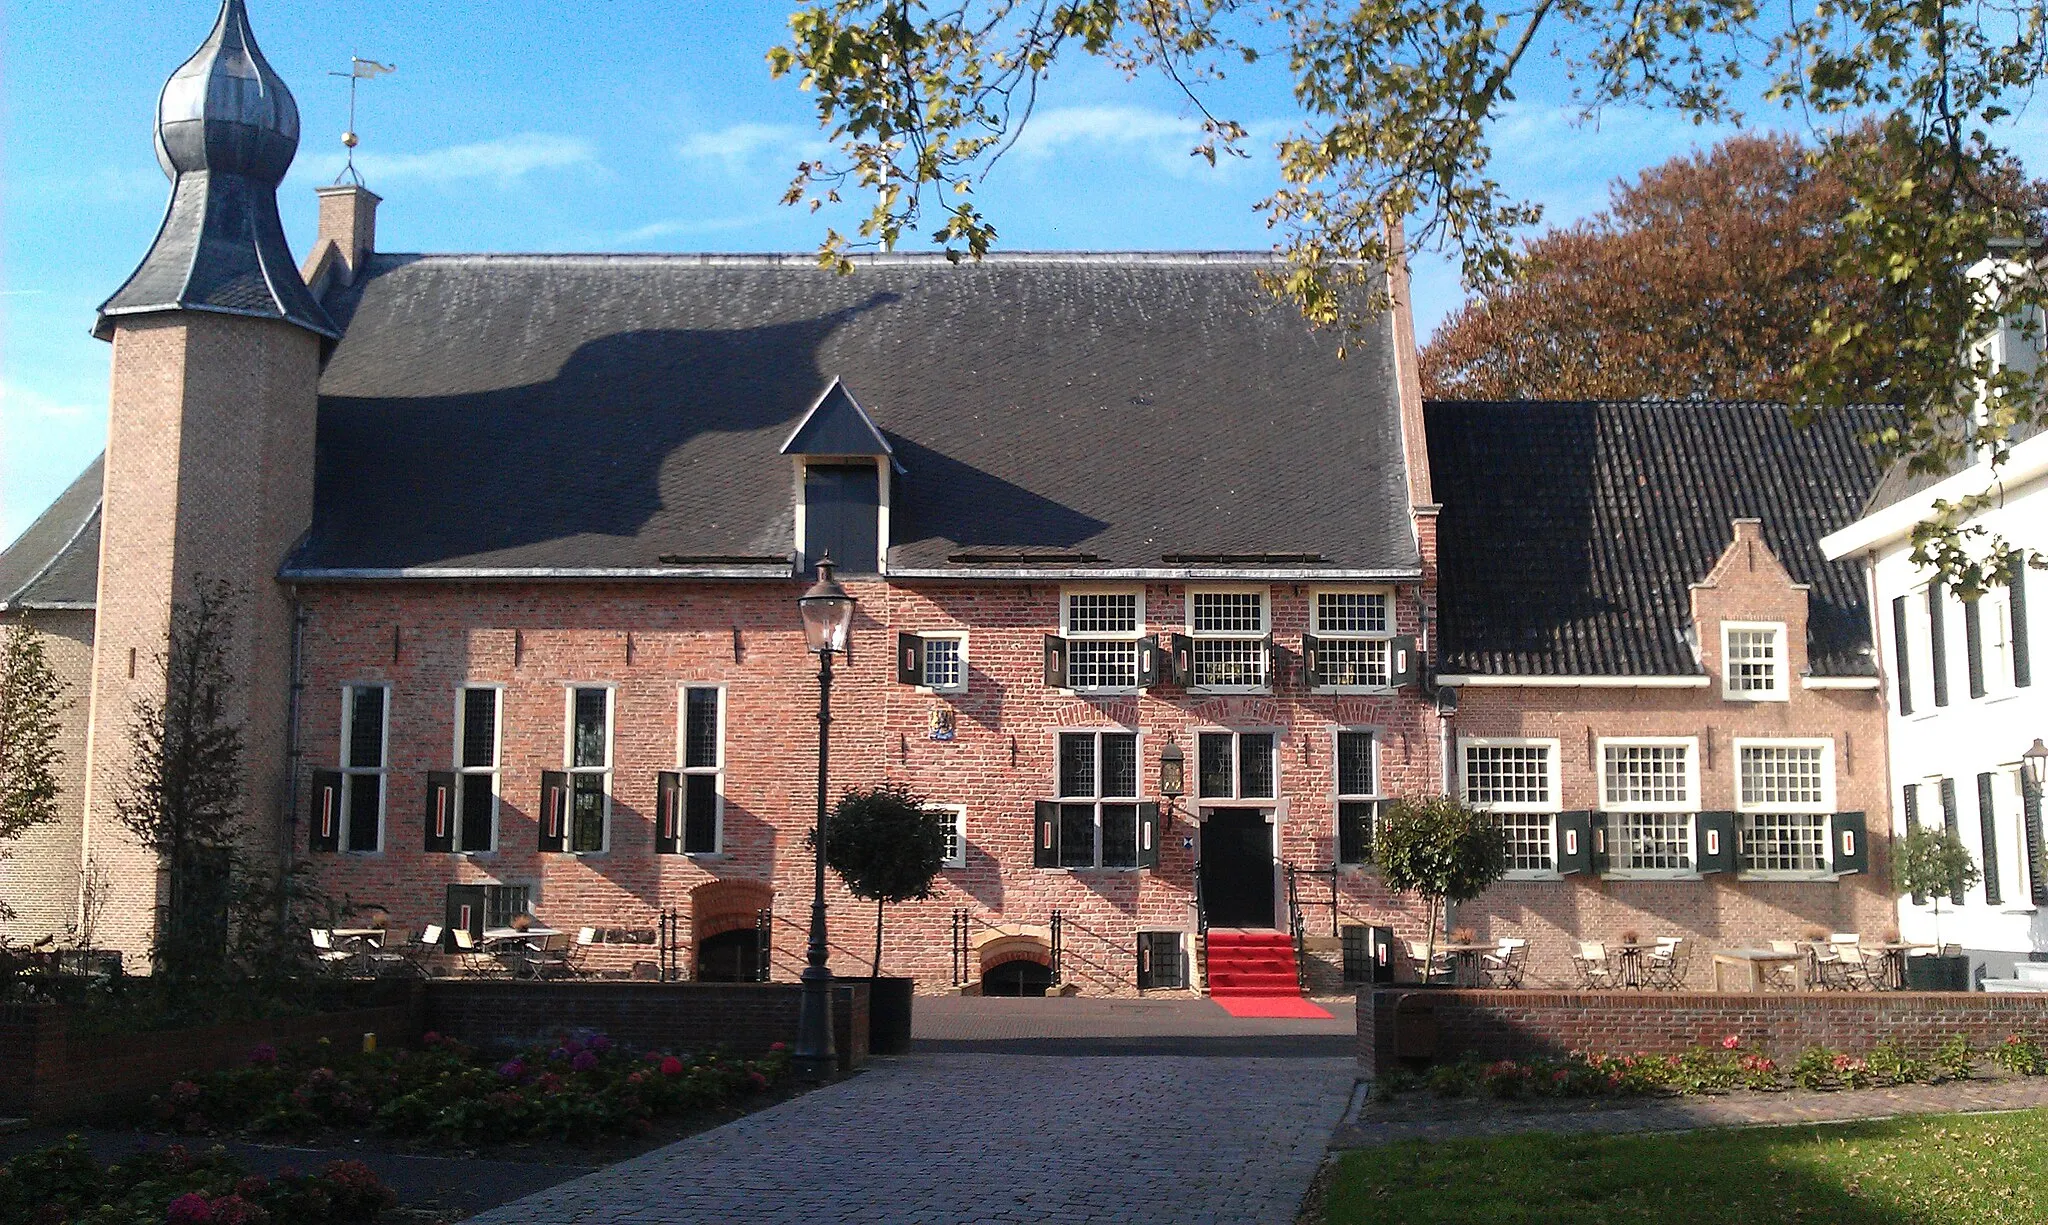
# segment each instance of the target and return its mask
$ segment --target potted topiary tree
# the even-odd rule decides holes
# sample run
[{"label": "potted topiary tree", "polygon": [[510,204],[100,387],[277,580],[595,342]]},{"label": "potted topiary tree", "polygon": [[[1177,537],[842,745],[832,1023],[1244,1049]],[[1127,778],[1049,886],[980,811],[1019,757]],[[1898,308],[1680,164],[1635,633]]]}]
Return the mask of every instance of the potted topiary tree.
[{"label": "potted topiary tree", "polygon": [[1906,958],[1906,987],[1916,990],[1968,991],[1969,987],[1969,962],[1966,956],[1944,956],[1940,930],[1940,908],[1944,894],[1959,896],[1982,878],[1961,838],[1949,830],[1915,825],[1891,843],[1893,884],[1898,894],[1929,898],[1933,907],[1935,953]]},{"label": "potted topiary tree", "polygon": [[1438,928],[1446,904],[1472,900],[1503,876],[1506,869],[1505,837],[1494,817],[1477,811],[1448,796],[1398,800],[1384,811],[1374,833],[1372,860],[1390,890],[1419,894],[1426,901],[1428,918],[1426,965],[1433,964]]},{"label": "potted topiary tree", "polygon": [[901,784],[887,783],[870,790],[849,791],[836,803],[828,828],[826,862],[855,897],[876,903],[875,943],[870,982],[870,1048],[877,1054],[903,1053],[909,1046],[914,979],[881,976],[884,916],[887,905],[928,899],[945,859],[946,818],[923,807],[923,798]]}]

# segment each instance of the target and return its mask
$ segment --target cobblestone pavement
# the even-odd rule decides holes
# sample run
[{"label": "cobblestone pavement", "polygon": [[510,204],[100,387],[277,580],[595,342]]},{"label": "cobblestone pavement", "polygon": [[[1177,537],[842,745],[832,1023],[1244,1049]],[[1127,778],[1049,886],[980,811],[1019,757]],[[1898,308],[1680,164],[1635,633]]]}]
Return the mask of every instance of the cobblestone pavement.
[{"label": "cobblestone pavement", "polygon": [[1288,1225],[1325,1151],[1326,1140],[1347,1105],[1356,1072],[1350,1057],[1241,1058],[1165,1055],[1125,1058],[949,1052],[875,1061],[861,1074],[706,1133],[472,1218],[475,1225],[675,1222],[936,1225],[978,1223],[1185,1225]]},{"label": "cobblestone pavement", "polygon": [[1987,1077],[1964,1082],[1835,1092],[1732,1093],[1725,1095],[1658,1099],[1624,1107],[1608,1103],[1513,1103],[1494,1101],[1440,1101],[1421,1096],[1363,1104],[1337,1128],[1330,1145],[1338,1149],[1365,1148],[1407,1140],[1502,1135],[1537,1131],[1577,1134],[1691,1130],[1699,1128],[1834,1122],[1915,1114],[2012,1110],[2048,1107],[2048,1077],[2018,1079]]}]

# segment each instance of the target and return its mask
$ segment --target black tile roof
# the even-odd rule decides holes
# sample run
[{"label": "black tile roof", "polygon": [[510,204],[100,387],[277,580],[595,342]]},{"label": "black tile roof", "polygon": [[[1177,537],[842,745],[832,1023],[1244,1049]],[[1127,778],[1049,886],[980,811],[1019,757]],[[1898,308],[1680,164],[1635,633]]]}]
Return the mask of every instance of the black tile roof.
[{"label": "black tile roof", "polygon": [[104,455],[94,460],[25,531],[0,554],[0,610],[44,608],[90,608],[96,606]]},{"label": "black tile roof", "polygon": [[1088,555],[1102,568],[1161,568],[1167,555],[1323,554],[1332,570],[1412,572],[1419,564],[1410,524],[1390,337],[1382,328],[1339,360],[1334,337],[1316,333],[1254,283],[1263,255],[1011,255],[955,266],[940,258],[882,257],[838,277],[805,256],[375,256],[365,276],[326,303],[346,327],[321,382],[315,526],[292,573],[448,569],[627,569],[659,566],[659,558],[788,558],[793,546],[792,461],[778,453],[802,415],[838,377],[869,412],[896,452],[891,569],[976,572],[953,556]]},{"label": "black tile roof", "polygon": [[[1872,514],[1929,489],[1972,465],[1964,457],[1959,457],[1939,470],[1913,472],[1906,460],[1900,460],[1890,465],[1863,508],[1865,515]],[[2014,427],[2010,436],[2012,444],[2025,441],[2048,428],[2048,422],[2028,422]]]},{"label": "black tile roof", "polygon": [[1702,670],[1688,641],[1691,585],[1702,580],[1731,540],[1734,518],[1760,518],[1764,538],[1797,581],[1811,584],[1809,650],[1813,675],[1875,676],[1862,571],[1856,561],[1827,562],[1817,549],[1820,537],[1853,521],[1881,476],[1877,459],[1856,437],[1882,420],[1884,409],[1841,410],[1801,430],[1783,405],[1727,401],[1489,402],[1440,401],[1425,405],[1432,478],[1442,508],[1438,534],[1441,671],[1449,674],[1580,675],[1699,675]]}]

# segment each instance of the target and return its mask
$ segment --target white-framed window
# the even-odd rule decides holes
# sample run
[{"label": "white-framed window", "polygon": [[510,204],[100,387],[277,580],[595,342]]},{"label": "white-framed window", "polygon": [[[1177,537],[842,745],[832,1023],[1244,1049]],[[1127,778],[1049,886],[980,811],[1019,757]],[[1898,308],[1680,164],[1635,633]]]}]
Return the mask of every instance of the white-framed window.
[{"label": "white-framed window", "polygon": [[1333,732],[1333,762],[1336,786],[1335,799],[1338,827],[1336,862],[1340,864],[1362,864],[1370,862],[1374,832],[1381,800],[1378,788],[1378,737],[1375,730],[1345,728]]},{"label": "white-framed window", "polygon": [[1059,806],[1059,866],[1063,868],[1103,868],[1136,869],[1139,864],[1139,809],[1140,793],[1139,738],[1136,732],[1116,730],[1058,732],[1056,772],[1056,790]]},{"label": "white-framed window", "polygon": [[678,767],[683,779],[680,799],[681,851],[686,854],[715,854],[722,851],[723,751],[725,720],[725,688],[719,685],[685,684],[680,688],[678,711]]},{"label": "white-framed window", "polygon": [[921,687],[935,693],[953,695],[967,690],[968,660],[967,636],[964,632],[954,633],[920,633],[924,647]]},{"label": "white-framed window", "polygon": [[1722,626],[1723,697],[1729,700],[1788,700],[1786,629],[1784,623],[1741,622],[1723,621]]},{"label": "white-framed window", "polygon": [[1690,875],[1693,871],[1693,814],[1698,810],[1697,745],[1691,738],[1604,739],[1599,740],[1600,804],[1606,824],[1610,872],[1617,875],[1640,874],[1648,876]]},{"label": "white-framed window", "polygon": [[1755,876],[1825,877],[1829,866],[1828,828],[1835,801],[1831,740],[1737,740],[1733,743],[1737,757],[1736,803],[1741,829],[1742,872]]},{"label": "white-framed window", "polygon": [[1277,735],[1270,731],[1249,732],[1203,731],[1197,734],[1197,797],[1204,800],[1271,799],[1277,797],[1276,759]]},{"label": "white-framed window", "polygon": [[1067,673],[1068,687],[1078,691],[1109,692],[1134,692],[1138,687],[1138,651],[1144,623],[1143,591],[1138,589],[1121,590],[1069,590],[1062,593],[1062,635],[1068,642]]},{"label": "white-framed window", "polygon": [[1268,588],[1188,589],[1187,612],[1191,644],[1191,689],[1206,691],[1262,690],[1268,686],[1267,669],[1270,604]]},{"label": "white-framed window", "polygon": [[343,851],[370,852],[381,851],[387,784],[387,756],[390,686],[381,684],[363,684],[344,687],[342,732],[338,758],[343,779],[341,801],[344,825],[339,842]]},{"label": "white-framed window", "polygon": [[926,803],[925,809],[940,816],[944,822],[945,838],[945,849],[942,867],[950,869],[964,868],[966,864],[966,805],[956,803]]},{"label": "white-framed window", "polygon": [[517,915],[532,914],[539,890],[536,882],[509,882],[485,886],[485,925],[487,929],[502,929],[511,927]]},{"label": "white-framed window", "polygon": [[568,820],[565,849],[573,853],[597,853],[608,848],[612,763],[613,689],[607,685],[573,685],[565,688],[566,724],[564,760],[569,779]]},{"label": "white-framed window", "polygon": [[1556,876],[1556,814],[1560,807],[1559,743],[1556,739],[1474,738],[1460,740],[1461,783],[1467,804],[1497,814],[1507,842],[1508,875],[1515,879],[1546,879]]},{"label": "white-framed window", "polygon": [[492,685],[468,685],[457,693],[455,756],[458,793],[456,799],[457,826],[452,847],[459,852],[480,853],[496,850],[502,732],[502,688]]},{"label": "white-framed window", "polygon": [[1321,688],[1338,691],[1384,689],[1392,683],[1392,642],[1394,626],[1394,602],[1391,590],[1318,590],[1312,591],[1311,632],[1321,645],[1315,682]]}]

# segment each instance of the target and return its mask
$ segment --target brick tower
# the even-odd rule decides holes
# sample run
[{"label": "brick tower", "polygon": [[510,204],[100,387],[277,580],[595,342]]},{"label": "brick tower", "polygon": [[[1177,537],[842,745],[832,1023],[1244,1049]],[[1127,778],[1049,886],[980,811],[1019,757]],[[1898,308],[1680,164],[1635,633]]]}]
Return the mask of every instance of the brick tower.
[{"label": "brick tower", "polygon": [[161,666],[174,604],[190,600],[199,580],[225,579],[240,595],[230,658],[246,740],[247,811],[255,854],[273,854],[284,826],[292,619],[288,592],[275,580],[281,561],[311,522],[317,384],[324,343],[339,334],[295,268],[279,220],[275,191],[296,153],[300,123],[292,95],[264,58],[251,34],[243,0],[226,0],[200,49],[170,76],[159,97],[155,146],[173,188],[159,235],[137,269],[100,309],[94,335],[113,344],[98,610],[87,747],[85,856],[108,875],[101,943],[139,963],[152,938],[163,883],[159,863],[135,844],[116,819],[116,803],[128,774],[135,702],[164,693]]}]

